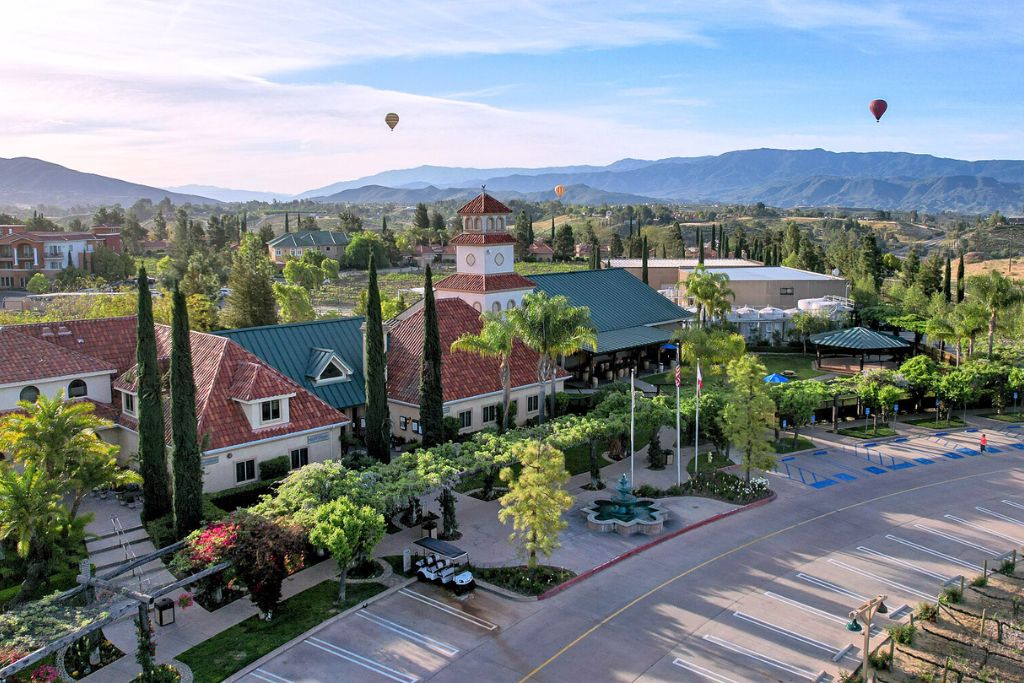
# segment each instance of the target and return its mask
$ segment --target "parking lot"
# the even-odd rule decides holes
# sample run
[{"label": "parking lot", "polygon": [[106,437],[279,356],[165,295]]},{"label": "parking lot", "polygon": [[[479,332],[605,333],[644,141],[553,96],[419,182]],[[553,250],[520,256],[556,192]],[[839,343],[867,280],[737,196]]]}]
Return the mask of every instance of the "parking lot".
[{"label": "parking lot", "polygon": [[238,679],[250,683],[298,683],[308,681],[390,681],[398,683],[412,683],[429,677],[455,662],[463,653],[534,610],[537,603],[518,603],[478,590],[458,598],[449,591],[431,584],[417,583],[404,588],[319,630]]}]

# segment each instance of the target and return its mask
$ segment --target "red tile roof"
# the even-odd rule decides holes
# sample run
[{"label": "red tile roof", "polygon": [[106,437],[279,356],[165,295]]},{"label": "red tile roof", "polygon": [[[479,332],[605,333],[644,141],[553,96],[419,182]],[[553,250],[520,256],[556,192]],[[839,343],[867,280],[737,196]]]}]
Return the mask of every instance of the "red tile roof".
[{"label": "red tile roof", "polygon": [[22,333],[49,342],[59,347],[79,352],[100,360],[117,370],[118,374],[122,374],[135,364],[136,325],[136,316],[127,317],[26,324],[10,328]]},{"label": "red tile roof", "polygon": [[517,241],[512,234],[506,232],[494,233],[486,233],[464,232],[454,237],[450,242],[451,245],[471,245],[494,244],[513,244]]},{"label": "red tile roof", "polygon": [[468,202],[459,209],[457,213],[460,215],[503,214],[511,214],[512,210],[496,199],[485,192],[481,192],[481,194]]},{"label": "red tile roof", "polygon": [[[502,391],[498,359],[465,352],[450,352],[450,345],[464,333],[478,333],[482,327],[481,315],[463,299],[451,298],[436,301],[442,352],[442,375],[443,401],[447,402]],[[396,323],[390,330],[388,360],[388,394],[390,399],[418,405],[420,373],[423,342],[423,307],[409,317]],[[538,355],[517,340],[510,360],[512,388],[536,383]]]},{"label": "red tile roof", "polygon": [[434,285],[435,290],[442,290],[481,293],[525,289],[533,289],[536,285],[533,281],[516,273],[485,275],[480,275],[465,273],[453,273]]},{"label": "red tile roof", "polygon": [[[49,378],[106,371],[113,374],[116,370],[115,366],[94,357],[53,344],[16,331],[15,327],[0,328],[0,384],[7,384],[36,381]],[[50,331],[55,335],[57,326],[52,326]]]},{"label": "red tile roof", "polygon": [[528,247],[528,251],[531,253],[538,253],[553,254],[554,252],[553,248],[549,245],[545,243],[541,242],[535,242]]},{"label": "red tile roof", "polygon": [[256,362],[242,362],[236,367],[229,393],[231,397],[238,400],[250,402],[295,393],[282,385],[276,373],[267,366]]}]

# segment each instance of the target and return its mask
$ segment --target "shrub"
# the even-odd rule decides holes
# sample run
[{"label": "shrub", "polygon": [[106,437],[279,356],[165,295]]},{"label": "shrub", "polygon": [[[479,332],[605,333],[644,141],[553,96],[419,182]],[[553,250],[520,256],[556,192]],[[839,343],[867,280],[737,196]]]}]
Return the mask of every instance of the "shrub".
[{"label": "shrub", "polygon": [[649,468],[653,470],[660,470],[665,468],[666,464],[666,460],[665,453],[661,446],[660,439],[660,426],[656,426],[652,430],[648,449],[647,460]]},{"label": "shrub", "polygon": [[290,469],[290,461],[288,456],[283,455],[263,461],[259,463],[259,473],[260,479],[264,481],[283,477],[287,475]]},{"label": "shrub", "polygon": [[269,481],[261,481],[209,494],[208,498],[212,503],[225,512],[233,512],[238,509],[251,506],[257,503],[263,495],[272,493],[280,480],[271,480]]},{"label": "shrub", "polygon": [[869,663],[873,668],[881,670],[889,670],[891,666],[892,657],[888,649],[883,649],[869,655]]},{"label": "shrub", "polygon": [[962,592],[960,588],[956,586],[951,586],[944,589],[943,590],[940,595],[939,600],[942,604],[956,604],[961,602],[962,598]]},{"label": "shrub", "polygon": [[1007,576],[1012,576],[1015,571],[1015,562],[1010,559],[1004,559],[1002,562],[1000,567],[997,571]]},{"label": "shrub", "polygon": [[916,628],[910,624],[905,624],[890,626],[887,630],[894,642],[903,645],[912,645]]},{"label": "shrub", "polygon": [[987,576],[983,574],[975,577],[971,580],[970,585],[974,587],[983,587],[987,585],[988,581]]},{"label": "shrub", "polygon": [[919,603],[916,610],[915,615],[918,619],[929,621],[933,621],[937,617],[938,611],[937,606],[930,603]]}]

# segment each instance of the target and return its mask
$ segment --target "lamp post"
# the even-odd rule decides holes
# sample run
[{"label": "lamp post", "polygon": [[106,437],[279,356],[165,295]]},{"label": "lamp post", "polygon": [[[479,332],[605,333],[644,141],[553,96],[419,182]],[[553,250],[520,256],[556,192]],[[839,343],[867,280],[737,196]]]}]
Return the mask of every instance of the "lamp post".
[{"label": "lamp post", "polygon": [[680,381],[681,359],[680,346],[675,344],[664,344],[661,349],[676,351],[675,383],[676,389],[676,452],[677,486],[681,486],[681,458],[680,405]]},{"label": "lamp post", "polygon": [[[870,639],[873,615],[888,613],[888,609],[884,602],[886,595],[880,595],[870,599],[854,610],[849,613],[850,621],[846,626],[847,630],[854,633],[863,632],[864,636],[863,648],[863,658],[861,676],[861,681],[868,682]],[[864,622],[863,626],[858,622],[858,618]]]}]

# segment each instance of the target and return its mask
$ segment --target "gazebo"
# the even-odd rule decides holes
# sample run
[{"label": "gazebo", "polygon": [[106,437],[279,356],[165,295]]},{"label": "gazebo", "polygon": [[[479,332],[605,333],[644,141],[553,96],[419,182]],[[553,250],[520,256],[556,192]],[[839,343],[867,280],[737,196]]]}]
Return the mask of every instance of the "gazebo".
[{"label": "gazebo", "polygon": [[890,355],[892,360],[899,358],[910,348],[911,344],[900,337],[875,331],[861,326],[847,329],[819,333],[810,336],[810,341],[815,344],[818,364],[821,368],[822,349],[833,349],[837,351],[836,356],[860,356],[860,371],[864,370],[865,358],[869,355],[878,355],[880,363],[884,354]]}]

